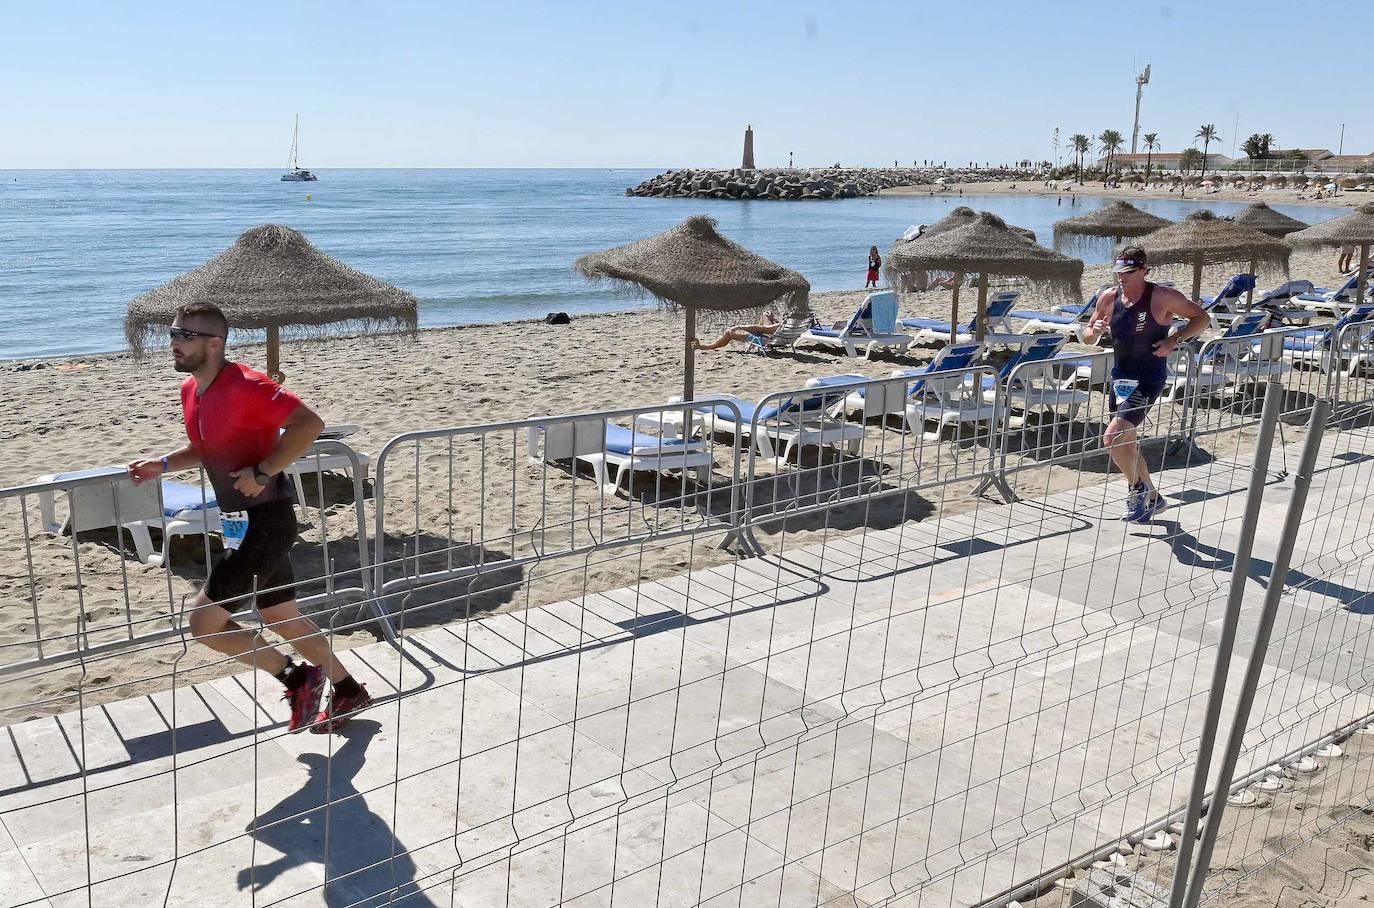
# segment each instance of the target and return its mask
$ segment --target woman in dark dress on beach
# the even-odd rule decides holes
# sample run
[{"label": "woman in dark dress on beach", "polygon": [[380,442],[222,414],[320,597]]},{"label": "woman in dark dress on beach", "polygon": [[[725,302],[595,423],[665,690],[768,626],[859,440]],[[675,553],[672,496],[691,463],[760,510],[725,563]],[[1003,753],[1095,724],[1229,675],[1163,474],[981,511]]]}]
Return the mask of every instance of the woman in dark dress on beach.
[{"label": "woman in dark dress on beach", "polygon": [[868,258],[868,268],[865,289],[873,288],[877,288],[880,275],[881,264],[881,259],[877,246],[871,246]]}]

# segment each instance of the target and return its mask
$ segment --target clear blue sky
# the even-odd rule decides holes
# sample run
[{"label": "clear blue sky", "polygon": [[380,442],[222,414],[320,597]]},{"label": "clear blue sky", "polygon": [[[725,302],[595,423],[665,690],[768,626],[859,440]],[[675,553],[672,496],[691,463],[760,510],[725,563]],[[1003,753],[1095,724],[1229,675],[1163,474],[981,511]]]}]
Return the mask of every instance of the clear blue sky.
[{"label": "clear blue sky", "polygon": [[1233,136],[1270,131],[1282,147],[1336,147],[1344,120],[1346,153],[1374,153],[1369,44],[1357,35],[1369,24],[1369,4],[1341,1],[1306,6],[1272,2],[1047,4],[1030,2],[736,2],[732,3],[520,2],[62,2],[0,0],[0,167],[282,167],[295,112],[302,115],[302,164],[309,167],[656,167],[737,165],[744,124],[754,124],[759,166],[783,165],[793,150],[798,164],[875,164],[926,157],[954,161],[1051,157],[1051,129],[1095,135],[1111,127],[1130,137],[1136,69],[1154,63],[1142,114],[1142,132],[1156,131],[1169,151],[1187,145],[1200,123],[1215,123],[1230,154]]}]

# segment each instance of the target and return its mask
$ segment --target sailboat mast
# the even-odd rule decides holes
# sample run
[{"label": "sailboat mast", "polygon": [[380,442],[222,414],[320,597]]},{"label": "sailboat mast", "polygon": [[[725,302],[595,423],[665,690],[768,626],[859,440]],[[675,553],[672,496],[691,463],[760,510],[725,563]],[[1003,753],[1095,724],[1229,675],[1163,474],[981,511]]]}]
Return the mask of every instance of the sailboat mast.
[{"label": "sailboat mast", "polygon": [[295,170],[298,165],[298,138],[299,116],[298,113],[295,118],[295,125],[293,129],[293,138],[288,166],[288,170]]}]

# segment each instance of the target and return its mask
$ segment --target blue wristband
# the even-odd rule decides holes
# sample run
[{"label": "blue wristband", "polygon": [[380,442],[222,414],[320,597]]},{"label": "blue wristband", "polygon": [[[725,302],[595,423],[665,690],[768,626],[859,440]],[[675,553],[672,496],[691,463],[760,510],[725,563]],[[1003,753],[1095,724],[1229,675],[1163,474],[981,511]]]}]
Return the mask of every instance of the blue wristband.
[{"label": "blue wristband", "polygon": [[160,461],[162,469],[164,473],[169,471],[170,467],[169,460],[169,456],[163,456]]}]

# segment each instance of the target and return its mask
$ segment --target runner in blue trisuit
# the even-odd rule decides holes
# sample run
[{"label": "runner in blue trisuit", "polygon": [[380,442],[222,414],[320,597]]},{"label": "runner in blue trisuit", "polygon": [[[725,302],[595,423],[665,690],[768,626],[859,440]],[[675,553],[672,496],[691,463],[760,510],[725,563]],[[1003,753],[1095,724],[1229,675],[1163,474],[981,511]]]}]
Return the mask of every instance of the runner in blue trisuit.
[{"label": "runner in blue trisuit", "polygon": [[[1210,317],[1201,307],[1176,290],[1149,282],[1146,251],[1138,246],[1126,246],[1113,265],[1119,285],[1100,294],[1093,317],[1083,334],[1083,342],[1092,344],[1109,331],[1115,356],[1107,397],[1112,416],[1103,438],[1111,457],[1127,478],[1128,492],[1122,520],[1144,523],[1167,507],[1167,502],[1154,486],[1139,447],[1137,430],[1169,380],[1169,356],[1182,342],[1197,336],[1209,327]],[[1186,325],[1170,333],[1175,319],[1186,319]]]}]

